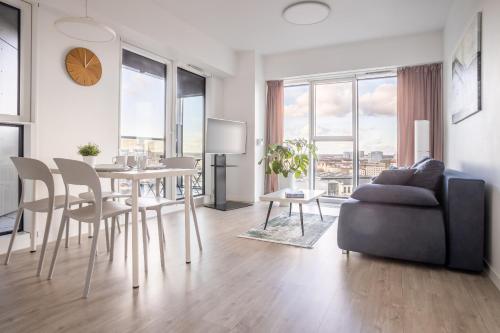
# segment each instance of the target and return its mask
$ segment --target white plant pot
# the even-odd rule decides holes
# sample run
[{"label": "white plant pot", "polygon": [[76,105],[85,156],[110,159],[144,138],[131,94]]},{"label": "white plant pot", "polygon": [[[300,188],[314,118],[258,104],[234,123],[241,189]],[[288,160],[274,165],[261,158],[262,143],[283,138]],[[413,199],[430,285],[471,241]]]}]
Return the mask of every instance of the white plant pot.
[{"label": "white plant pot", "polygon": [[95,167],[96,163],[96,156],[82,156],[84,162],[88,164],[93,167]]},{"label": "white plant pot", "polygon": [[286,189],[287,188],[293,190],[297,189],[296,188],[296,184],[295,177],[291,174],[287,175],[289,176],[285,178],[284,176],[280,174],[278,177],[278,185],[280,190]]}]

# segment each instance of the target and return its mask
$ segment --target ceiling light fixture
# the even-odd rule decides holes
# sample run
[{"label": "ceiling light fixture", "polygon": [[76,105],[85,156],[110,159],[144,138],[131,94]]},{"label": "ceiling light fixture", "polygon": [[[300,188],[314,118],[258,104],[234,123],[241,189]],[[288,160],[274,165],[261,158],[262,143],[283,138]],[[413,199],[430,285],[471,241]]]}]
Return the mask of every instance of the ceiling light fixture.
[{"label": "ceiling light fixture", "polygon": [[310,25],[319,23],[325,20],[329,16],[330,10],[330,6],[325,3],[317,1],[299,1],[301,2],[294,3],[290,5],[284,9],[282,15],[285,20],[290,23],[298,25]]},{"label": "ceiling light fixture", "polygon": [[110,42],[116,38],[116,34],[114,30],[107,26],[97,21],[93,18],[88,16],[88,0],[85,0],[85,16],[81,17],[64,17],[57,20],[54,23],[58,31],[71,38],[88,42]]}]

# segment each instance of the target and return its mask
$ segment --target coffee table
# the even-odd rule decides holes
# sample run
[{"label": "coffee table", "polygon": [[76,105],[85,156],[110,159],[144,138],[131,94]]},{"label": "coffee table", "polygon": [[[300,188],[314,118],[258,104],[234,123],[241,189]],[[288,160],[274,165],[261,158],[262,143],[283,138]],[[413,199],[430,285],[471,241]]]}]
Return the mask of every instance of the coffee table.
[{"label": "coffee table", "polygon": [[324,190],[302,190],[304,194],[304,198],[287,198],[285,193],[292,190],[288,189],[284,189],[274,192],[270,193],[260,196],[260,200],[263,201],[269,202],[269,206],[265,223],[264,230],[268,227],[267,226],[272,207],[274,202],[285,203],[289,204],[289,216],[291,216],[292,204],[299,204],[300,219],[301,221],[302,236],[304,236],[303,214],[302,209],[302,204],[306,204],[311,202],[311,201],[315,200],[318,206],[320,216],[322,221],[323,219],[319,199],[319,197],[326,193]]}]

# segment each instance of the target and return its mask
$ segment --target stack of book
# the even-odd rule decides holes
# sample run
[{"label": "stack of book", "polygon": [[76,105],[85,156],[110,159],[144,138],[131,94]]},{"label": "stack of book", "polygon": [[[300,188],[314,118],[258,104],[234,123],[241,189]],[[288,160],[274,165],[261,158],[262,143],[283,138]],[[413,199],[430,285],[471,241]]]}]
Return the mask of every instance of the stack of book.
[{"label": "stack of book", "polygon": [[302,190],[298,190],[294,191],[295,190],[288,190],[290,191],[286,191],[285,194],[286,198],[304,198],[304,192]]}]

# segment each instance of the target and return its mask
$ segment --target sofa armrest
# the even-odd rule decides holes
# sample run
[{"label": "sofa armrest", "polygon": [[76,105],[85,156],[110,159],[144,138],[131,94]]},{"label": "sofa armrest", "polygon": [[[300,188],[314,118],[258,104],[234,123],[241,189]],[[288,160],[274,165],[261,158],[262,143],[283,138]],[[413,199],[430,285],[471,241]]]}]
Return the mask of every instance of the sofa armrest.
[{"label": "sofa armrest", "polygon": [[365,202],[417,206],[425,206],[434,207],[440,205],[433,192],[427,189],[418,187],[399,185],[371,184],[365,184],[357,188],[351,196],[354,199]]}]

